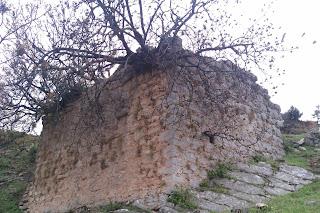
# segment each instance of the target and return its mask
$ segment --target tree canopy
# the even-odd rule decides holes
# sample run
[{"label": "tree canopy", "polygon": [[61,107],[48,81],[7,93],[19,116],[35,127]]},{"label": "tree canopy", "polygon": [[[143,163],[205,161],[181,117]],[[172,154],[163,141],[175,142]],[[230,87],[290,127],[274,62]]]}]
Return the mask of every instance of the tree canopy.
[{"label": "tree canopy", "polygon": [[[25,124],[30,127],[41,119],[43,115],[60,108],[64,97],[71,92],[78,94],[100,81],[109,77],[118,66],[134,66],[136,70],[142,70],[146,71],[160,68],[169,61],[174,62],[180,58],[187,57],[191,53],[196,56],[209,56],[214,60],[230,61],[240,67],[246,69],[259,69],[264,72],[271,68],[276,58],[273,53],[284,50],[283,44],[283,38],[275,36],[275,28],[268,18],[262,14],[260,18],[253,18],[244,25],[228,11],[228,7],[237,5],[239,1],[216,0],[70,0],[61,0],[57,3],[46,4],[39,1],[17,7],[8,3],[1,1],[0,10],[2,20],[1,25],[0,44],[2,52],[1,63],[2,67],[0,85],[0,126],[15,126]],[[173,44],[165,41],[175,41],[179,38],[183,40],[183,48],[189,51],[173,52],[169,50]]]}]

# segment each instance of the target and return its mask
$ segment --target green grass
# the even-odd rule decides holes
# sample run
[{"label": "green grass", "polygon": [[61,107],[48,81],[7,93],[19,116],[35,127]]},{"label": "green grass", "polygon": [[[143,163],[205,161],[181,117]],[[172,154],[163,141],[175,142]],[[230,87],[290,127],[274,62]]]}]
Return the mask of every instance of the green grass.
[{"label": "green grass", "polygon": [[283,140],[286,142],[296,142],[302,139],[303,137],[304,139],[305,134],[283,134],[282,137],[283,135]]},{"label": "green grass", "polygon": [[269,207],[264,211],[254,210],[256,209],[251,209],[250,212],[259,212],[286,213],[320,213],[320,180],[305,186],[299,190],[293,193],[288,194],[283,196],[274,197],[268,204]]},{"label": "green grass", "polygon": [[252,157],[250,161],[250,163],[254,164],[259,162],[263,162],[267,161],[266,157],[265,157],[262,155],[256,155]]},{"label": "green grass", "polygon": [[283,139],[285,146],[286,155],[285,155],[284,159],[287,164],[297,166],[316,172],[317,171],[313,171],[314,168],[310,167],[310,161],[318,157],[320,157],[320,151],[317,151],[314,147],[306,146],[302,146],[306,148],[306,150],[304,151],[295,149],[292,142],[297,141],[303,138],[303,134],[298,135],[294,135],[284,134]]},{"label": "green grass", "polygon": [[207,173],[208,179],[211,180],[215,178],[229,178],[228,172],[232,169],[232,166],[230,164],[226,163],[218,163],[215,169],[213,170],[209,170]]},{"label": "green grass", "polygon": [[[249,213],[320,213],[320,179],[311,184],[305,186],[299,190],[295,192],[287,194],[288,195],[274,197],[268,204],[268,208],[264,209],[265,210],[250,209]],[[320,151],[315,150],[314,147],[307,146],[303,146],[307,150],[299,150],[295,149],[292,143],[300,140],[305,136],[302,134],[296,135],[284,134],[283,138],[285,146],[286,155],[285,155],[284,159],[287,164],[302,167],[311,171],[315,172],[313,167],[310,166],[310,161],[320,157]]]},{"label": "green grass", "polygon": [[189,189],[185,189],[180,187],[181,188],[178,188],[170,194],[167,200],[167,201],[172,203],[177,206],[186,209],[196,209],[197,207],[194,196],[190,190]]},{"label": "green grass", "polygon": [[17,213],[22,211],[18,207],[19,202],[25,190],[28,183],[28,178],[33,174],[36,150],[38,142],[38,137],[17,132],[6,132],[0,131],[0,150],[1,154],[0,159],[0,212],[9,213]]},{"label": "green grass", "polygon": [[9,183],[4,187],[1,187],[0,190],[0,212],[12,213],[21,212],[19,208],[18,207],[19,201],[24,192],[26,187],[26,183],[23,181],[16,180]]}]

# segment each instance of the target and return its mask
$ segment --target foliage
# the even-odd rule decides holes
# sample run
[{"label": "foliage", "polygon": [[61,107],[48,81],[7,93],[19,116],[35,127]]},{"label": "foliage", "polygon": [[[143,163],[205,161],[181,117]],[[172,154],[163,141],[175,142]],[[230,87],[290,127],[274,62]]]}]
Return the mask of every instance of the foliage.
[{"label": "foliage", "polygon": [[224,194],[228,193],[228,189],[221,185],[214,183],[216,182],[210,181],[207,179],[206,179],[202,181],[199,185],[200,190],[211,191],[218,193],[226,193]]},{"label": "foliage", "polygon": [[251,159],[252,163],[265,162],[267,160],[263,155],[259,154],[258,155],[254,155]]},{"label": "foliage", "polygon": [[231,164],[227,163],[218,163],[215,169],[213,170],[209,170],[207,173],[208,179],[211,180],[215,178],[229,178],[228,172],[232,169],[232,168]]},{"label": "foliage", "polygon": [[288,134],[297,134],[306,133],[315,128],[316,127],[316,123],[312,121],[300,121],[300,119],[303,113],[302,113],[295,107],[291,106],[289,110],[283,114],[282,113],[282,117],[284,121],[283,126],[281,129],[282,132]]},{"label": "foliage", "polygon": [[[245,69],[274,70],[273,65],[276,59],[274,53],[287,50],[283,45],[283,39],[274,32],[275,28],[263,11],[259,19],[253,18],[244,21],[238,19],[229,11],[229,7],[236,7],[241,1],[215,0],[192,0],[188,1],[154,0],[116,0],[112,1],[98,0],[63,0],[49,4],[40,3],[40,0],[17,7],[8,3],[3,3],[0,8],[5,23],[1,25],[2,31],[0,42],[2,64],[4,73],[0,82],[0,125],[7,127],[17,127],[33,125],[44,116],[53,113],[57,113],[70,102],[74,101],[82,94],[86,94],[88,88],[98,88],[105,79],[110,79],[111,72],[120,67],[126,71],[123,76],[117,76],[123,78],[133,73],[137,74],[167,67],[193,67],[200,69],[197,62],[188,59],[193,56],[203,60],[209,60],[205,56],[210,56],[213,60],[218,60]],[[100,93],[96,91],[92,99],[97,100]],[[181,44],[180,37],[184,43],[183,47],[189,51],[178,48]]]},{"label": "foliage", "polygon": [[320,125],[320,105],[317,105],[313,115],[313,117],[317,119],[317,123],[319,127]]},{"label": "foliage", "polygon": [[[150,211],[141,209],[137,207],[133,206],[129,204],[120,203],[114,202],[112,202],[106,205],[102,205],[97,207],[92,208],[82,207],[82,209],[71,210],[70,213],[74,213],[72,212],[78,213],[79,211],[85,213],[83,212],[101,213],[105,213],[114,212],[121,209],[125,209],[129,210],[129,212],[146,213],[150,213]],[[80,210],[84,209],[83,210],[83,211]]]},{"label": "foliage", "polygon": [[320,150],[313,148],[315,147],[303,146],[307,149],[305,151],[301,151],[294,148],[293,143],[294,142],[299,140],[303,138],[304,136],[303,134],[297,135],[293,135],[285,134],[283,135],[283,139],[285,146],[286,154],[284,158],[284,159],[287,164],[302,167],[306,169],[310,170],[315,173],[319,173],[320,170],[319,165],[312,165],[312,162],[319,159],[318,158],[320,154]]},{"label": "foliage", "polygon": [[28,153],[29,157],[28,155],[30,163],[35,163],[36,161],[37,147],[37,145],[33,144],[30,148],[29,152]]},{"label": "foliage", "polygon": [[38,141],[38,136],[29,135],[22,133],[10,131],[0,131],[0,150],[1,154],[0,159],[0,212],[12,213],[21,212],[18,206],[20,200],[23,194],[28,183],[31,179],[35,165],[34,164],[34,158]]},{"label": "foliage", "polygon": [[285,122],[294,121],[299,121],[299,120],[301,117],[303,113],[300,113],[299,109],[295,108],[297,107],[291,106],[289,110],[283,114],[283,118]]},{"label": "foliage", "polygon": [[190,190],[179,187],[175,191],[171,192],[171,193],[168,198],[167,201],[172,203],[182,208],[189,209],[196,209],[197,207],[197,206],[194,200],[194,196]]}]

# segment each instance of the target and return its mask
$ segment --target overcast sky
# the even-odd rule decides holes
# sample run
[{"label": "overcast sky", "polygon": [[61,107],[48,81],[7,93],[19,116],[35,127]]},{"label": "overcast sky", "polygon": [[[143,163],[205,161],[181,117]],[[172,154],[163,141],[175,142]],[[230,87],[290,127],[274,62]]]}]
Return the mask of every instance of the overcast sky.
[{"label": "overcast sky", "polygon": [[[290,54],[284,59],[281,61],[281,65],[286,68],[286,73],[282,81],[285,85],[280,87],[278,90],[278,94],[271,98],[272,100],[280,105],[283,111],[287,110],[292,105],[294,105],[304,113],[303,119],[311,119],[315,106],[320,104],[320,69],[318,63],[320,59],[320,30],[319,26],[320,16],[320,1],[314,0],[297,0],[293,1],[287,0],[278,0],[275,4],[274,22],[280,24],[287,33],[286,38],[294,45],[298,45],[299,49]],[[304,32],[305,36],[301,37]]]},{"label": "overcast sky", "polygon": [[[272,101],[280,105],[283,112],[287,111],[292,104],[304,113],[302,119],[311,119],[316,105],[320,105],[320,69],[318,63],[320,60],[320,9],[320,1],[316,0],[275,0],[272,6],[274,13],[271,12],[269,17],[274,24],[282,27],[281,32],[286,33],[285,41],[288,46],[298,46],[299,48],[290,54],[288,53],[284,59],[277,59],[278,66],[286,70],[284,76],[271,80],[279,86],[275,95],[272,91],[269,92],[272,97]],[[254,17],[259,15],[260,10],[266,2],[272,2],[269,0],[243,0],[243,5],[238,9],[244,11],[245,15]]]}]

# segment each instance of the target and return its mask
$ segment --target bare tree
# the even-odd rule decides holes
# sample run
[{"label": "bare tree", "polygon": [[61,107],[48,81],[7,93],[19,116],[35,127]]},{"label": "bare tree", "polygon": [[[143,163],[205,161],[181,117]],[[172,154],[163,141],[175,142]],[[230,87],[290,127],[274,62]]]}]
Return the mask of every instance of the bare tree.
[{"label": "bare tree", "polygon": [[[257,68],[266,72],[266,67],[271,69],[276,57],[271,53],[283,50],[281,38],[277,38],[273,33],[274,28],[267,18],[262,16],[260,20],[252,19],[250,24],[245,28],[228,12],[226,5],[236,5],[239,1],[209,0],[77,0],[70,1],[62,0],[54,5],[47,5],[38,3],[30,4],[16,10],[21,11],[18,16],[14,11],[8,15],[9,24],[1,27],[8,29],[14,29],[7,38],[11,38],[6,42],[2,42],[3,56],[3,70],[4,74],[1,80],[0,123],[4,126],[23,123],[34,124],[45,114],[59,111],[67,101],[73,100],[89,87],[95,85],[101,80],[109,77],[118,66],[124,67],[128,66],[132,67],[131,72],[146,72],[174,64],[178,66],[186,66],[185,63],[176,63],[182,58],[187,58],[191,55],[200,57],[209,56],[214,60],[231,61],[238,66],[245,69]],[[172,50],[174,46],[173,42],[180,42],[180,38],[184,41],[184,50]],[[6,6],[1,10],[6,13],[10,8]]]}]

